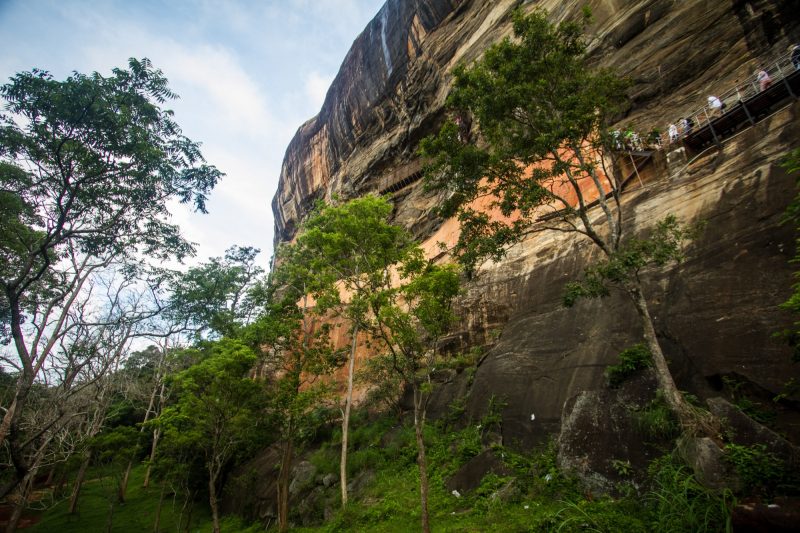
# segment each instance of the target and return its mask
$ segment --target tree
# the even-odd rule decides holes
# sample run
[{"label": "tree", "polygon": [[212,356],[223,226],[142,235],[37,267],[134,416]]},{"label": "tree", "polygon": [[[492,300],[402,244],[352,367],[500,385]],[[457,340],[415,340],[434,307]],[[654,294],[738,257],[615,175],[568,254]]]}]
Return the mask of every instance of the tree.
[{"label": "tree", "polygon": [[349,422],[352,403],[355,357],[360,332],[368,334],[373,327],[368,303],[373,294],[391,285],[391,269],[408,254],[412,244],[411,236],[402,228],[389,223],[392,207],[388,200],[370,195],[338,205],[327,206],[321,203],[303,226],[295,245],[295,255],[302,258],[307,273],[315,282],[307,287],[315,295],[317,312],[333,311],[336,315],[344,317],[350,324],[351,347],[347,364],[347,386],[342,421],[342,444],[340,466],[340,482],[342,505],[347,506],[347,465]]},{"label": "tree", "polygon": [[179,395],[176,403],[164,410],[155,422],[164,427],[164,438],[174,448],[192,450],[184,456],[191,457],[192,453],[203,458],[214,532],[220,532],[218,500],[222,490],[221,483],[224,471],[234,459],[251,451],[263,441],[260,411],[265,407],[261,386],[247,376],[256,359],[255,354],[241,342],[233,339],[224,339],[201,346],[200,351],[204,359],[174,376],[174,383]]},{"label": "tree", "polygon": [[251,247],[233,246],[227,250],[223,258],[216,257],[203,264],[189,269],[174,280],[168,315],[174,320],[186,323],[199,332],[209,330],[218,335],[235,335],[237,328],[253,320],[256,307],[250,293],[256,286],[263,269],[255,265],[255,258],[261,250]]},{"label": "tree", "polygon": [[414,424],[418,455],[417,460],[420,476],[421,526],[425,533],[430,531],[428,504],[429,481],[424,438],[427,404],[432,388],[431,376],[439,353],[439,341],[448,331],[455,319],[451,306],[460,289],[459,271],[452,265],[439,266],[430,264],[422,259],[422,251],[418,250],[401,268],[402,281],[398,287],[387,289],[372,296],[372,307],[376,317],[378,336],[382,341],[391,359],[394,371],[413,392]]},{"label": "tree", "polygon": [[[18,425],[28,395],[52,351],[74,298],[90,275],[116,261],[130,268],[141,265],[141,258],[180,258],[193,252],[193,248],[181,235],[178,227],[170,223],[167,202],[176,199],[204,213],[207,196],[222,174],[203,160],[198,144],[183,136],[171,112],[159,107],[174,96],[161,71],[153,68],[149,60],[130,59],[128,70],[114,69],[110,77],[74,73],[61,82],[42,70],[19,73],[0,89],[7,110],[0,118],[0,207],[3,217],[0,227],[0,299],[3,330],[10,333],[20,368],[14,394],[0,425],[0,442],[19,440]],[[30,325],[43,316],[52,326],[30,334]]]},{"label": "tree", "polygon": [[341,365],[342,353],[331,344],[330,323],[326,323],[318,307],[311,306],[311,296],[330,284],[330,279],[324,279],[324,273],[313,267],[312,258],[302,246],[292,246],[281,249],[275,270],[271,274],[266,311],[252,326],[258,344],[265,352],[270,395],[270,409],[281,447],[281,460],[277,486],[278,523],[280,531],[286,531],[288,526],[290,473],[296,447],[312,434],[321,421],[319,415],[330,394],[330,387],[317,379]]},{"label": "tree", "polygon": [[[422,153],[432,159],[426,174],[431,188],[449,193],[441,213],[447,216],[456,215],[462,226],[456,252],[470,273],[484,257],[501,258],[507,247],[532,232],[544,230],[573,232],[589,239],[606,259],[587,275],[596,290],[572,291],[573,296],[606,295],[609,282],[621,288],[634,302],[655,367],[660,390],[686,427],[696,422],[696,415],[676,387],[657,339],[639,274],[644,264],[660,264],[677,257],[686,232],[672,219],[654,234],[655,240],[623,240],[624,225],[619,170],[612,153],[613,137],[605,131],[624,106],[626,82],[607,70],[589,68],[582,30],[589,16],[585,11],[583,22],[550,23],[542,10],[525,15],[518,10],[513,17],[514,36],[495,44],[473,66],[458,66],[447,105],[458,112],[474,114],[482,139],[474,144],[461,142],[455,122],[447,122],[436,136],[427,138],[422,145]],[[500,220],[478,206],[482,199],[507,218]]]}]

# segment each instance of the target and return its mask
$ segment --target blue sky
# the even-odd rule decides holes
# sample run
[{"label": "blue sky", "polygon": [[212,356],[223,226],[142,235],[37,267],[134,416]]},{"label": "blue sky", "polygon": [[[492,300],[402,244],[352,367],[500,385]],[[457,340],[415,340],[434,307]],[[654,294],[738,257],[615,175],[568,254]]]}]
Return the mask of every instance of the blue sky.
[{"label": "blue sky", "polygon": [[113,67],[126,67],[128,57],[147,57],[162,70],[181,99],[169,103],[188,138],[203,142],[203,152],[209,162],[228,174],[212,194],[208,215],[195,215],[178,206],[173,215],[191,241],[198,243],[198,260],[220,255],[232,244],[253,245],[262,249],[261,263],[266,265],[271,254],[273,219],[270,206],[286,147],[298,126],[318,112],[325,94],[354,39],[379,10],[384,0],[60,0],[0,0],[0,77],[4,82],[16,72],[36,68],[48,70],[61,80],[72,71],[109,73]]}]

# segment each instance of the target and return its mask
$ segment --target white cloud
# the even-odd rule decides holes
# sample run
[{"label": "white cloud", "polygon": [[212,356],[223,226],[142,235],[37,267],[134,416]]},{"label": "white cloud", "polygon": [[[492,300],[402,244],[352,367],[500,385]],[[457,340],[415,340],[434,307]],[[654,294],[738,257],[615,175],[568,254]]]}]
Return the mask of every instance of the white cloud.
[{"label": "white cloud", "polygon": [[309,74],[306,78],[305,85],[305,92],[314,108],[321,108],[328,90],[334,78],[333,74],[325,76],[315,71]]},{"label": "white cloud", "polygon": [[196,215],[185,206],[172,205],[175,223],[180,224],[188,239],[198,243],[198,260],[220,255],[232,244],[253,245],[262,249],[261,264],[267,263],[271,249],[273,222],[270,204],[276,188],[284,151],[299,125],[319,111],[334,74],[351,43],[384,0],[198,0],[149,4],[119,0],[74,0],[67,2],[56,0],[10,0],[8,10],[0,10],[0,43],[15,53],[0,57],[0,77],[5,78],[17,71],[38,67],[50,70],[60,80],[74,70],[109,75],[112,66],[126,67],[128,56],[147,57],[162,70],[180,99],[166,104],[176,112],[175,118],[189,138],[201,142],[205,158],[227,174],[209,197],[209,215]]}]

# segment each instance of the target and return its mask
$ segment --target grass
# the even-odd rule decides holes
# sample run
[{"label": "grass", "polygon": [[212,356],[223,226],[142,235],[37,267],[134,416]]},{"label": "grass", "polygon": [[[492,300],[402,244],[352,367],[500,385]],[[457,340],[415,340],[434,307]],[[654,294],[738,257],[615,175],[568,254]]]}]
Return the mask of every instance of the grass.
[{"label": "grass", "polygon": [[[42,514],[40,522],[28,530],[34,532],[84,533],[92,531],[105,531],[108,518],[109,502],[115,491],[115,482],[111,479],[94,478],[86,481],[82,489],[77,512],[74,516],[68,513],[69,496]],[[144,467],[138,466],[132,470],[125,503],[121,505],[115,504],[113,515],[113,531],[128,532],[148,532],[153,531],[156,509],[160,493],[160,486],[154,483],[147,489],[142,488]],[[177,531],[182,501],[174,501],[168,497],[164,500],[160,521],[160,531]],[[205,532],[211,530],[210,512],[205,504],[198,502],[194,506],[190,531]]]},{"label": "grass", "polygon": [[[470,493],[457,496],[446,490],[445,480],[473,456],[480,441],[481,422],[456,431],[441,425],[430,425],[426,434],[430,475],[430,516],[432,529],[438,532],[470,532],[498,530],[498,524],[507,532],[549,531],[569,533],[574,532],[722,531],[729,527],[731,497],[714,493],[701,487],[687,469],[668,456],[655,462],[651,472],[652,485],[648,488],[628,487],[627,497],[594,497],[581,491],[577,483],[559,473],[552,443],[530,454],[521,454],[496,446],[494,451],[512,472],[510,476],[486,475],[479,487]],[[336,512],[332,519],[321,526],[293,529],[300,532],[328,532],[367,531],[380,533],[415,532],[420,530],[418,475],[415,463],[415,450],[411,427],[393,428],[393,437],[386,446],[377,451],[369,446],[379,440],[373,429],[365,429],[364,447],[351,452],[352,461],[376,472],[375,479],[359,497],[352,500],[347,510]],[[318,464],[334,463],[333,455],[327,455],[324,461],[318,456]]]},{"label": "grass", "polygon": [[[508,469],[509,475],[486,475],[477,489],[457,496],[446,489],[446,480],[481,450],[481,431],[492,422],[487,418],[457,430],[444,424],[429,424],[426,433],[430,478],[429,508],[432,529],[438,532],[472,532],[501,530],[505,532],[570,532],[725,531],[729,525],[731,497],[710,492],[699,485],[686,468],[667,455],[652,464],[649,487],[628,486],[619,498],[593,496],[582,491],[576,481],[561,474],[557,468],[555,444],[551,443],[531,453],[520,453],[498,446],[491,447]],[[351,503],[345,511],[337,509],[327,522],[317,527],[293,528],[299,532],[339,532],[360,531],[395,533],[420,531],[419,484],[413,428],[399,425],[396,419],[388,417],[377,420],[359,419],[352,433],[354,448],[350,453],[351,479],[361,472],[374,472],[374,479],[358,494],[352,496]],[[105,530],[111,485],[95,479],[85,485],[79,515],[71,516],[66,513],[66,500],[43,513],[42,520],[32,531],[84,532]],[[141,488],[143,468],[133,470],[127,503],[114,512],[114,531],[139,533],[152,530],[155,510],[159,495],[157,486],[147,490]],[[318,467],[318,473],[338,473],[338,445],[335,434],[332,439],[311,455],[310,460]],[[161,531],[177,531],[181,503],[167,499],[162,512]],[[190,531],[211,531],[207,505],[197,502]],[[235,517],[225,517],[222,530],[226,532],[263,531],[259,526],[249,526]],[[324,515],[322,508],[307,512]],[[337,486],[328,489],[331,493],[339,491]]]}]

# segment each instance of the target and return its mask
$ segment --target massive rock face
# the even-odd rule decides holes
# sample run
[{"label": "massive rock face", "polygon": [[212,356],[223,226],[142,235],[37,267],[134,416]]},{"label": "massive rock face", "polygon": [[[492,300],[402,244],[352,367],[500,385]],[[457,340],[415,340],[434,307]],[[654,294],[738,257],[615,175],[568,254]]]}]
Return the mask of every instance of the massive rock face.
[{"label": "massive rock face", "polygon": [[[725,377],[739,380],[766,397],[779,391],[794,371],[787,348],[771,336],[792,320],[776,306],[786,298],[792,279],[788,261],[794,249],[794,229],[781,223],[782,212],[793,194],[793,181],[776,162],[800,137],[800,110],[795,103],[686,165],[673,166],[643,188],[625,193],[630,233],[642,232],[669,212],[689,221],[705,220],[708,224],[679,267],[645,273],[656,327],[679,387],[703,398],[720,393]],[[274,205],[277,243],[290,240],[315,198],[347,197],[380,190],[385,177],[413,163],[418,142],[440,123],[453,65],[476,58],[490,43],[510,33],[509,12],[516,6],[547,9],[555,21],[577,16],[584,2],[544,1],[390,0],[353,44],[319,114],[302,126],[288,148]],[[506,444],[528,447],[559,429],[563,404],[582,391],[602,388],[602,371],[622,349],[640,340],[640,331],[633,306],[621,294],[566,309],[560,305],[564,282],[576,277],[597,251],[574,235],[541,233],[510,249],[504,262],[485,264],[461,301],[462,321],[453,346],[489,345],[470,387],[457,383],[445,390],[466,391],[468,414],[478,418],[493,395],[504,399],[503,438]],[[592,60],[633,78],[632,105],[620,125],[634,124],[640,130],[664,126],[704,104],[705,98],[749,77],[758,64],[779,54],[800,37],[800,13],[790,0],[731,1],[701,0],[591,0],[595,21],[590,28]],[[395,218],[431,246],[448,226],[429,214],[437,199],[415,182],[395,194]],[[785,430],[797,437],[790,415]],[[441,406],[451,398],[436,399]]]}]

